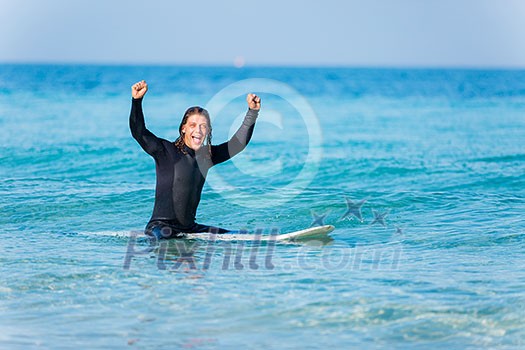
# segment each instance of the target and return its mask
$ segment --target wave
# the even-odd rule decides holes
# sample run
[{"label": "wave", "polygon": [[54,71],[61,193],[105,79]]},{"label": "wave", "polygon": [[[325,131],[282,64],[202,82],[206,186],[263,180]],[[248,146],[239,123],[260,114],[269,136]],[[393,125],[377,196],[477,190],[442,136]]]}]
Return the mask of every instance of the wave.
[{"label": "wave", "polygon": [[480,162],[497,163],[518,162],[525,162],[525,154],[517,154],[513,155],[509,155],[495,156],[489,157],[475,158],[468,161],[472,162]]}]

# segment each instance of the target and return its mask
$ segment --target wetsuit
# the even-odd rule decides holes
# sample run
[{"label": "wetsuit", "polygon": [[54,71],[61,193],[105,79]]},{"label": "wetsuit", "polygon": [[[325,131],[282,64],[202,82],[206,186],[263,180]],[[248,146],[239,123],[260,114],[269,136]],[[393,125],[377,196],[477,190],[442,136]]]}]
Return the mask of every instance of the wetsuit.
[{"label": "wetsuit", "polygon": [[203,145],[197,152],[185,145],[180,150],[174,143],[156,136],[146,128],[142,107],[142,99],[132,99],[132,106],[130,116],[130,127],[132,135],[146,152],[154,158],[156,166],[156,182],[155,201],[152,216],[145,229],[145,234],[159,238],[179,238],[183,232],[205,232],[224,233],[229,231],[221,228],[197,224],[195,220],[197,208],[200,201],[202,189],[209,169],[213,166],[228,160],[243,150],[250,141],[258,114],[258,110],[249,109],[241,126],[229,141],[219,145],[212,145],[210,154],[207,146]]}]

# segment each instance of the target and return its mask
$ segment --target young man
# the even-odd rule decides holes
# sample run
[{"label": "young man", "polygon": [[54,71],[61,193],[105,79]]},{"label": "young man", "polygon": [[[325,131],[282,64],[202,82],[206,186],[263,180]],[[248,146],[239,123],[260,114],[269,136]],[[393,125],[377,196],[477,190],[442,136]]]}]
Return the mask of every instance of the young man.
[{"label": "young man", "polygon": [[130,127],[132,135],[146,152],[154,158],[156,166],[156,183],[155,202],[152,216],[145,229],[145,234],[158,239],[163,238],[176,238],[183,237],[183,233],[194,232],[203,232],[224,233],[229,231],[221,228],[198,224],[195,220],[196,212],[201,196],[202,189],[209,169],[213,166],[228,160],[243,150],[251,139],[254,127],[261,105],[260,97],[249,93],[246,98],[249,108],[241,126],[229,141],[218,145],[211,145],[212,131],[208,112],[200,107],[191,107],[185,113],[179,128],[179,137],[173,142],[157,137],[146,128],[142,107],[142,100],[148,89],[148,85],[144,80],[132,85],[132,106],[130,116]]}]

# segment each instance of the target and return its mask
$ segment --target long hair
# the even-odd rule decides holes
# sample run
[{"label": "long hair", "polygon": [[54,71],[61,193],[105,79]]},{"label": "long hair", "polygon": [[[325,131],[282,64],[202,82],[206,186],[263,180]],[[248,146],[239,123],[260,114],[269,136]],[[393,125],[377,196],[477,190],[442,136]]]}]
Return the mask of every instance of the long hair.
[{"label": "long hair", "polygon": [[183,154],[187,154],[187,152],[184,148],[184,136],[182,130],[187,121],[190,116],[197,114],[204,116],[206,118],[208,125],[208,132],[203,143],[203,145],[207,147],[208,152],[208,156],[211,156],[211,152],[212,130],[211,123],[209,114],[207,110],[203,108],[198,106],[194,106],[187,109],[182,119],[181,123],[179,127],[179,137],[175,140],[175,145]]}]

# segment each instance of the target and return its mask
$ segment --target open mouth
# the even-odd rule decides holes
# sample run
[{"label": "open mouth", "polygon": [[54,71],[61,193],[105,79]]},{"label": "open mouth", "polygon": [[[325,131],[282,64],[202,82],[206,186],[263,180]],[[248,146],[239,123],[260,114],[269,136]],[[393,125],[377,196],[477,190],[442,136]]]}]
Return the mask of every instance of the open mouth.
[{"label": "open mouth", "polygon": [[194,143],[199,145],[201,144],[203,140],[202,136],[192,136],[192,139]]}]

